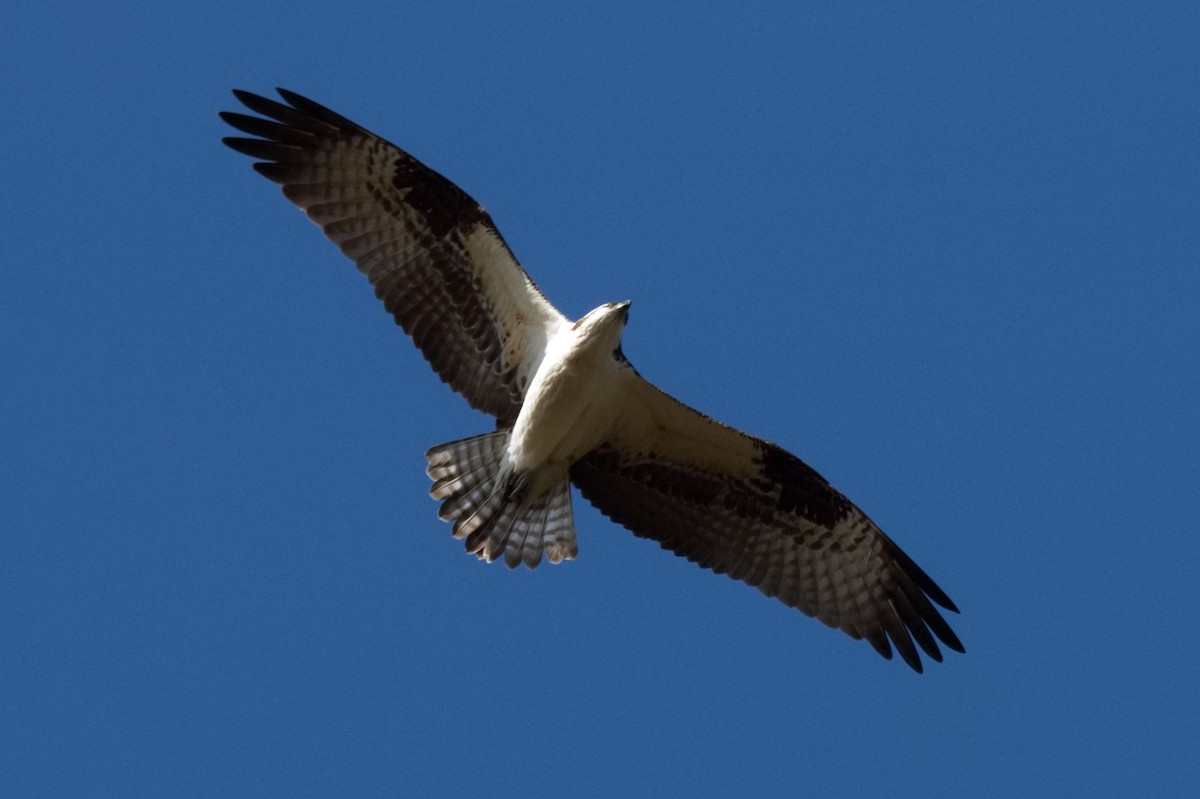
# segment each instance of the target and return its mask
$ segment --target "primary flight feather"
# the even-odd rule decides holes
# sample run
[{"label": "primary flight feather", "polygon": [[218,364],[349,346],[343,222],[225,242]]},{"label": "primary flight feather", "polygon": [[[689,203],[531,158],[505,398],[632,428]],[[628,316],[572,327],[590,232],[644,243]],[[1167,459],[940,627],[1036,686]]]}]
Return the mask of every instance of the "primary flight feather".
[{"label": "primary flight feather", "polygon": [[917,646],[937,662],[943,658],[937,642],[962,653],[964,648],[935,605],[958,612],[945,593],[859,509],[810,467],[780,447],[717,422],[670,397],[639,376],[620,349],[629,303],[607,303],[573,322],[548,302],[516,260],[485,210],[461,189],[392,144],[309,99],[280,88],[282,103],[244,91],[233,93],[256,116],[223,111],[222,120],[254,138],[227,137],[224,144],[258,160],[253,166],[308,215],[371,282],[385,307],[418,346],[439,376],[475,408],[497,418],[495,431],[433,447],[426,453],[432,496],[443,501],[439,513],[478,558],[534,567],[544,558],[556,563],[578,554],[569,492],[572,482],[601,512],[630,530],[714,572],[727,574],[858,639],[865,639],[887,659],[895,649],[913,670],[923,670]]}]

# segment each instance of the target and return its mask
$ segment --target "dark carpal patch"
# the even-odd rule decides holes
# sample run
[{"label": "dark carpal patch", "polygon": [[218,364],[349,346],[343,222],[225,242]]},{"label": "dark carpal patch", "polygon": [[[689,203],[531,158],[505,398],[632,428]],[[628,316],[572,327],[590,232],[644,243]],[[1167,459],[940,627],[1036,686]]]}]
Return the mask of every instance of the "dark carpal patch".
[{"label": "dark carpal patch", "polygon": [[484,210],[474,199],[438,173],[410,157],[397,160],[392,185],[403,194],[406,202],[426,220],[433,235],[440,239],[456,228],[465,233],[474,224],[481,224],[494,229],[490,219]]},{"label": "dark carpal patch", "polygon": [[762,442],[758,444],[764,477],[780,485],[779,510],[787,512],[794,512],[826,528],[833,528],[852,512],[853,507],[847,499],[834,489],[820,474],[789,452],[773,444]]}]

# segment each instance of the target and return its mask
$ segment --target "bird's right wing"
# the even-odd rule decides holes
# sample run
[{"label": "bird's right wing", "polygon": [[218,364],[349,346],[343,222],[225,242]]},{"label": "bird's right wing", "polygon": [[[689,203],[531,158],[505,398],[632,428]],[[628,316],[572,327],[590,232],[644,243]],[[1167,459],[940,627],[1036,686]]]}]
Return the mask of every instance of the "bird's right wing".
[{"label": "bird's right wing", "polygon": [[235,128],[258,138],[225,137],[229,147],[260,160],[253,168],[282,187],[284,195],[308,214],[368,278],[388,311],[416,343],[440,377],[472,405],[506,423],[514,422],[549,337],[568,321],[544,297],[513,256],[485,210],[465,192],[400,149],[349,120],[300,95],[280,89],[284,104],[241,90],[234,95],[259,117],[224,111],[220,117]]},{"label": "bird's right wing", "polygon": [[883,657],[892,658],[892,645],[915,671],[923,670],[914,640],[934,661],[943,659],[934,636],[952,649],[963,652],[962,644],[933,604],[956,610],[954,604],[927,574],[850,501],[810,467],[780,447],[737,431],[689,408],[647,382],[631,369],[623,370],[623,421],[608,441],[576,463],[569,474],[583,495],[612,520],[701,566],[742,581],[858,639],[866,638]]}]

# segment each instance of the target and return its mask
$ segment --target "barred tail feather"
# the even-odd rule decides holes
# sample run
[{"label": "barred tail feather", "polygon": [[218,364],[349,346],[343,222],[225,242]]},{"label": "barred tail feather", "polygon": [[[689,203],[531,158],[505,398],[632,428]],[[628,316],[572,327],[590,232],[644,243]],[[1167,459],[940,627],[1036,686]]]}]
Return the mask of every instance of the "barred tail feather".
[{"label": "barred tail feather", "polygon": [[523,514],[514,516],[507,535],[502,539],[505,562],[512,569],[522,562],[529,568],[536,568],[544,553],[551,563],[558,563],[565,559],[573,559],[577,553],[577,545],[574,532],[569,483],[564,480],[548,492],[535,500]]},{"label": "barred tail feather", "polygon": [[569,483],[566,478],[539,497],[529,498],[522,482],[504,471],[504,458],[510,431],[505,429],[432,447],[427,452],[427,473],[434,482],[430,490],[431,496],[444,502],[438,512],[441,519],[454,522],[452,533],[456,538],[464,538],[467,551],[490,562],[503,555],[506,565],[513,568],[522,563],[532,569],[539,564],[544,554],[553,564],[576,557],[577,549],[571,506]]}]

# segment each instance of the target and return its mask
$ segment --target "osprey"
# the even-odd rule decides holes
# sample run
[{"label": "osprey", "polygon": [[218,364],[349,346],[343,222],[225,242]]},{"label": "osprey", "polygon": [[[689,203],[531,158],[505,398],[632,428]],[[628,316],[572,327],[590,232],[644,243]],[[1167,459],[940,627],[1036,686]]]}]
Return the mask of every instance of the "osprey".
[{"label": "osprey", "polygon": [[376,294],[445,382],[475,408],[496,418],[495,431],[433,447],[426,452],[432,497],[442,501],[439,515],[478,558],[534,568],[545,557],[555,564],[578,554],[569,492],[571,483],[603,513],[636,534],[717,573],[728,574],[856,639],[866,639],[886,659],[895,648],[912,669],[923,671],[917,645],[936,662],[943,659],[936,640],[961,653],[964,648],[934,604],[958,612],[946,593],[860,510],[806,463],[772,443],[728,427],[679,402],[642,378],[620,349],[630,303],[606,303],[573,322],[547,300],[518,263],[483,207],[458,187],[384,139],[307,98],[280,88],[282,103],[240,90],[233,93],[255,116],[224,111],[222,120],[255,138],[225,137],[224,144],[259,161],[252,165],[310,217],[373,284]]}]

